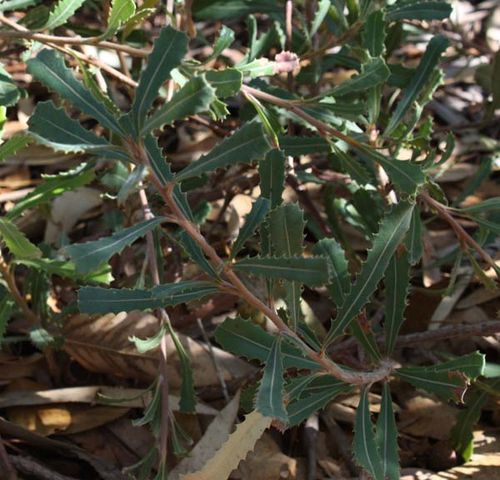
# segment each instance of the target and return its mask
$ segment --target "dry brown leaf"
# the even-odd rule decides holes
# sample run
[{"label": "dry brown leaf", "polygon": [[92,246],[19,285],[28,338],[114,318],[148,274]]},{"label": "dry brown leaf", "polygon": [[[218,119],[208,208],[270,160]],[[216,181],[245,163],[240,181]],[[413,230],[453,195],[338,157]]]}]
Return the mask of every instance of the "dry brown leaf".
[{"label": "dry brown leaf", "polygon": [[126,408],[107,407],[103,406],[93,407],[75,405],[59,405],[61,406],[41,407],[36,406],[28,407],[14,407],[7,410],[7,415],[10,420],[28,430],[46,436],[54,434],[68,434],[82,432],[108,423],[126,414],[130,410]]},{"label": "dry brown leaf", "polygon": [[435,439],[442,440],[449,438],[450,431],[455,423],[456,419],[457,410],[448,405],[424,396],[415,396],[406,402],[400,413],[400,418],[399,427],[400,431],[417,437],[430,437]]},{"label": "dry brown leaf", "polygon": [[[88,370],[147,381],[152,381],[157,376],[157,355],[155,351],[139,354],[128,338],[134,336],[141,338],[152,337],[157,333],[159,326],[157,318],[149,313],[137,311],[93,317],[82,314],[71,317],[64,326],[65,343],[63,349]],[[219,381],[210,353],[201,342],[195,341],[184,335],[178,335],[191,359],[195,384],[198,387],[217,385]],[[254,367],[228,353],[213,346],[212,350],[224,379],[229,381],[245,377],[254,372]],[[174,342],[169,338],[167,343],[168,355],[168,377],[173,389],[177,389],[181,386],[180,365]]]},{"label": "dry brown leaf", "polygon": [[255,446],[256,442],[270,425],[272,420],[271,418],[262,416],[259,412],[255,411],[246,416],[244,421],[238,425],[235,432],[231,434],[228,440],[205,465],[202,469],[195,473],[184,475],[179,478],[182,480],[226,480],[231,473]]},{"label": "dry brown leaf", "polygon": [[232,429],[235,421],[239,406],[239,400],[240,394],[238,392],[228,405],[216,416],[209,426],[201,439],[190,452],[188,456],[179,463],[169,475],[172,480],[176,480],[181,475],[196,471],[202,468],[204,464],[208,462],[223,445],[227,440]]},{"label": "dry brown leaf", "polygon": [[[0,394],[0,408],[4,408],[16,406],[43,405],[54,403],[64,403],[68,402],[98,404],[108,404],[115,402],[121,407],[136,408],[145,408],[150,402],[151,396],[148,390],[127,388],[99,386],[86,386],[84,387],[76,387],[48,390],[42,390],[28,391],[18,389]],[[216,415],[218,412],[210,406],[197,402],[196,409],[196,413],[206,415]],[[179,406],[180,398],[175,395],[169,395],[169,404],[171,409],[175,411],[179,410]]]},{"label": "dry brown leaf", "polygon": [[304,469],[299,469],[299,465],[297,459],[288,456],[282,453],[280,449],[269,433],[265,432],[263,436],[258,440],[253,451],[248,456],[240,465],[235,475],[240,480],[273,480],[277,479],[290,480],[296,480],[305,479]]}]

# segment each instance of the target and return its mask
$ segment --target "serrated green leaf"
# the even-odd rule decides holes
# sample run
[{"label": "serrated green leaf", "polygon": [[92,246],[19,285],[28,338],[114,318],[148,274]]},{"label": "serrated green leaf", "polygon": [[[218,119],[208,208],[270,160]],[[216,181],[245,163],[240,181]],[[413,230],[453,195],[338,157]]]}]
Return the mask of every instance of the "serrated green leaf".
[{"label": "serrated green leaf", "polygon": [[166,325],[162,325],[157,333],[151,337],[141,338],[134,336],[129,337],[129,339],[134,345],[136,349],[139,353],[145,353],[149,351],[153,350],[159,346],[163,337],[168,331]]},{"label": "serrated green leaf", "polygon": [[283,360],[281,352],[281,346],[282,338],[279,336],[275,336],[263,371],[263,376],[260,383],[256,398],[255,407],[262,415],[277,419],[283,422],[287,422],[287,413],[284,404],[284,380],[283,375],[284,373]]},{"label": "serrated green leaf", "polygon": [[471,206],[457,209],[457,211],[468,214],[474,214],[498,211],[500,211],[500,197],[494,197],[483,201]]},{"label": "serrated green leaf", "polygon": [[76,11],[83,4],[85,0],[59,0],[53,10],[52,10],[46,23],[43,27],[43,29],[51,30],[60,26],[64,24]]},{"label": "serrated green leaf", "polygon": [[1,346],[5,333],[7,326],[15,307],[15,303],[13,299],[7,289],[2,285],[0,285],[0,346]]},{"label": "serrated green leaf", "polygon": [[345,254],[342,248],[334,238],[326,238],[321,240],[315,245],[313,250],[314,254],[322,256],[326,258],[330,265],[331,278],[331,282],[329,285],[330,296],[337,306],[343,305],[342,304],[346,295],[350,289],[350,275],[348,269],[348,263],[345,257]]},{"label": "serrated green leaf", "polygon": [[215,90],[216,96],[219,98],[224,98],[235,95],[240,91],[243,77],[240,71],[233,68],[226,68],[226,69],[217,71],[215,70],[210,70],[206,72],[206,79]]},{"label": "serrated green leaf", "polygon": [[448,3],[444,1],[400,0],[386,8],[387,16],[387,21],[408,20],[441,20],[449,17],[452,11],[452,6]]},{"label": "serrated green leaf", "polygon": [[301,257],[253,257],[238,261],[234,265],[235,270],[249,274],[260,275],[270,278],[283,279],[305,284],[311,286],[322,285],[329,282],[329,272],[327,263],[323,257],[311,257],[307,258]]},{"label": "serrated green leaf", "polygon": [[282,7],[274,2],[269,2],[269,0],[232,0],[229,2],[226,0],[197,0],[193,5],[193,15],[198,20],[224,20],[239,17],[245,17],[252,13],[271,14],[280,14],[282,11]]},{"label": "serrated green leaf", "polygon": [[362,65],[362,70],[360,74],[352,77],[333,89],[329,94],[335,97],[358,92],[365,91],[377,85],[384,83],[388,78],[391,72],[382,58],[378,57],[370,60],[368,63]]},{"label": "serrated green leaf", "polygon": [[368,388],[364,387],[361,393],[360,400],[356,413],[354,432],[353,450],[355,461],[372,476],[374,480],[384,480],[385,478],[382,460],[378,449],[373,426],[370,416],[368,394]]},{"label": "serrated green leaf", "polygon": [[107,142],[104,138],[98,136],[82,127],[79,122],[70,118],[62,108],[57,108],[52,101],[47,101],[38,103],[33,114],[28,121],[29,130],[29,134],[33,136],[39,144],[45,145],[57,151],[61,151],[66,153],[73,152],[88,152],[98,154],[103,157],[116,158],[124,160],[128,159],[126,154]]},{"label": "serrated green leaf", "polygon": [[317,10],[314,16],[309,32],[309,36],[312,37],[316,34],[327,14],[331,6],[331,0],[320,0],[318,3]]},{"label": "serrated green leaf", "polygon": [[71,70],[66,67],[62,57],[52,50],[44,49],[35,58],[28,61],[28,72],[49,88],[57,93],[63,98],[94,118],[103,126],[120,135],[125,133],[111,112],[86,90],[80,82],[75,79]]},{"label": "serrated green leaf", "polygon": [[[272,335],[266,332],[260,327],[248,321],[236,316],[236,318],[227,318],[217,329],[215,333],[215,339],[225,350],[252,360],[266,361],[269,355],[274,339]],[[305,357],[299,349],[285,342],[281,347],[281,351],[283,358],[283,365],[285,369],[292,368],[314,370],[322,369],[319,364]]]},{"label": "serrated green leaf", "polygon": [[225,25],[222,26],[216,41],[215,42],[212,54],[206,59],[204,63],[210,62],[212,60],[218,57],[226,48],[230,47],[233,42],[234,42],[235,34],[233,30]]},{"label": "serrated green leaf", "polygon": [[161,30],[160,34],[154,43],[152,52],[149,56],[147,65],[140,78],[130,113],[132,122],[136,127],[137,131],[139,131],[148,111],[152,105],[154,100],[158,95],[159,90],[162,84],[170,78],[171,70],[179,65],[181,61],[187,52],[188,39],[185,33],[176,30],[169,26]]},{"label": "serrated green leaf", "polygon": [[273,149],[267,153],[264,159],[260,161],[258,166],[260,181],[261,195],[271,201],[271,210],[281,204],[285,178],[285,156],[283,152],[277,149]]},{"label": "serrated green leaf", "polygon": [[382,355],[379,348],[374,334],[370,326],[371,325],[361,325],[360,320],[353,320],[350,325],[350,332],[356,339],[360,345],[373,361],[378,362],[382,359]]},{"label": "serrated green leaf", "polygon": [[407,236],[405,243],[405,246],[408,252],[409,260],[410,264],[414,265],[419,262],[422,256],[423,252],[423,245],[422,241],[424,228],[422,223],[420,210],[417,206],[413,212],[409,230]]},{"label": "serrated green leaf", "polygon": [[406,367],[397,370],[396,375],[402,379],[417,387],[432,393],[445,400],[451,400],[460,401],[470,379],[474,379],[482,373],[484,368],[484,355],[477,352],[460,358],[434,366],[426,367]]},{"label": "serrated green leaf", "polygon": [[404,321],[404,314],[406,307],[410,276],[410,266],[408,254],[405,252],[400,255],[396,254],[391,260],[387,269],[385,277],[386,295],[386,303],[384,328],[385,332],[386,350],[388,355],[392,354],[395,347],[398,335],[401,327]]},{"label": "serrated green leaf", "polygon": [[193,369],[192,371],[190,358],[185,348],[177,334],[169,322],[168,321],[167,327],[176,348],[180,364],[180,372],[182,380],[180,405],[179,403],[181,412],[191,413],[195,411],[196,405],[196,395],[194,385]]},{"label": "serrated green leaf", "polygon": [[398,434],[397,426],[395,420],[389,384],[384,382],[382,393],[381,407],[376,426],[376,432],[375,437],[382,461],[384,478],[388,477],[391,480],[400,480],[400,474],[398,446],[397,440]]},{"label": "serrated green leaf", "polygon": [[19,151],[23,149],[27,146],[32,142],[32,138],[28,135],[20,134],[12,137],[1,145],[0,146],[0,162],[5,160]]},{"label": "serrated green leaf", "polygon": [[383,167],[396,187],[403,192],[413,196],[419,186],[423,185],[426,179],[424,174],[420,165],[409,161],[404,161],[386,157],[374,149],[361,144],[357,146],[353,146],[354,150],[367,160],[378,163]]},{"label": "serrated green leaf", "polygon": [[426,50],[408,86],[404,91],[403,95],[396,108],[386,128],[385,134],[390,135],[398,126],[402,122],[403,118],[419,95],[436,69],[442,54],[448,46],[449,42],[444,36],[439,35],[432,38],[428,45]]},{"label": "serrated green leaf", "polygon": [[278,206],[270,212],[269,219],[269,223],[271,235],[272,253],[278,256],[286,256],[290,257],[296,255],[301,255],[303,250],[303,239],[305,224],[303,213],[298,205],[290,203]]},{"label": "serrated green leaf", "polygon": [[368,50],[372,57],[377,57],[383,54],[385,47],[384,41],[386,36],[385,27],[385,16],[383,10],[378,10],[373,12],[368,16],[364,26],[362,37],[363,41],[363,47]]},{"label": "serrated green leaf", "polygon": [[[335,144],[332,144],[332,150],[336,159],[340,161],[340,168],[350,176],[354,180],[361,185],[365,185],[371,183],[372,179],[365,165],[357,159],[335,146]],[[373,162],[373,159],[370,160]]]},{"label": "serrated green leaf", "polygon": [[2,12],[12,10],[22,10],[37,3],[38,0],[4,0],[0,5],[0,12]]},{"label": "serrated green leaf", "polygon": [[76,270],[74,263],[69,261],[63,261],[46,258],[36,258],[24,259],[15,259],[13,263],[25,265],[30,268],[39,270],[50,276],[55,275],[64,278],[68,278],[78,282],[96,284],[109,284],[113,279],[109,265],[104,265],[98,270],[89,274],[79,274]]},{"label": "serrated green leaf", "polygon": [[14,81],[12,79],[10,75],[5,69],[1,63],[0,65],[0,105],[5,107],[13,105],[17,103],[20,97],[21,93]]},{"label": "serrated green leaf", "polygon": [[252,122],[245,125],[234,133],[234,134],[212,149],[212,151],[195,161],[175,175],[175,178],[178,182],[187,178],[194,177],[213,171],[218,168],[221,168],[240,163],[250,163],[264,156],[269,149],[271,148],[265,135],[261,124]]},{"label": "serrated green leaf", "polygon": [[[482,409],[489,399],[491,394],[485,390],[474,389],[467,399],[465,409],[461,409],[456,418],[456,422],[451,431],[451,439],[456,450],[462,457],[466,463],[470,460],[474,451],[473,430],[480,418]],[[497,389],[500,387],[500,379],[486,380],[489,388]]]},{"label": "serrated green leaf", "polygon": [[107,29],[101,37],[103,39],[111,37],[118,31],[121,26],[125,23],[135,14],[136,6],[134,0],[113,0],[112,3],[108,19]]},{"label": "serrated green leaf", "polygon": [[309,154],[328,153],[332,150],[329,142],[320,136],[300,137],[285,135],[279,135],[279,144],[281,149],[285,151],[285,154],[289,156],[297,156]]},{"label": "serrated green leaf", "polygon": [[205,256],[200,246],[191,238],[187,232],[181,231],[175,238],[179,243],[190,258],[194,262],[200,267],[209,275],[214,278],[218,278],[218,274],[210,263]]},{"label": "serrated green leaf", "polygon": [[131,289],[108,289],[97,287],[82,287],[78,292],[78,304],[81,312],[90,313],[118,313],[122,311],[129,311],[139,309],[151,309],[176,305],[219,292],[218,289],[213,283],[201,281],[182,281],[177,283],[160,285],[149,290]]},{"label": "serrated green leaf", "polygon": [[41,257],[42,253],[36,246],[29,241],[23,233],[19,230],[15,224],[6,218],[0,218],[0,241],[4,242],[7,247],[13,256],[21,258],[36,258]]},{"label": "serrated green leaf", "polygon": [[383,277],[390,261],[398,246],[402,242],[409,227],[414,204],[402,202],[391,210],[384,219],[375,238],[372,248],[369,252],[365,263],[352,288],[345,298],[344,302],[340,308],[336,319],[332,321],[332,325],[326,339],[325,344],[327,345],[337,337],[342,334],[353,319],[361,310],[364,305],[368,302],[370,297]]},{"label": "serrated green leaf", "polygon": [[240,230],[238,236],[231,249],[231,254],[234,258],[244,244],[254,233],[259,226],[263,221],[269,211],[270,205],[270,201],[266,198],[260,197],[253,203],[252,208],[245,221],[244,225]]},{"label": "serrated green leaf", "polygon": [[195,77],[190,80],[177,92],[173,95],[172,99],[146,120],[144,127],[141,133],[143,135],[166,124],[170,124],[177,120],[180,120],[190,115],[209,110],[210,105],[215,98],[214,94],[214,90],[207,82],[204,76]]},{"label": "serrated green leaf", "polygon": [[108,261],[113,255],[121,252],[124,248],[149,232],[165,220],[163,217],[158,217],[144,221],[122,230],[108,237],[104,237],[97,240],[84,243],[70,245],[66,247],[66,251],[76,266],[77,271],[81,273],[87,273],[92,271]]},{"label": "serrated green leaf", "polygon": [[291,401],[287,406],[289,426],[293,426],[301,423],[314,413],[322,409],[336,397],[340,394],[350,392],[351,386],[329,376],[322,375],[321,377],[313,378],[300,392],[300,397],[290,395]]},{"label": "serrated green leaf", "polygon": [[46,203],[50,200],[62,194],[67,191],[73,190],[89,183],[95,178],[95,173],[93,169],[89,169],[85,163],[73,170],[60,173],[54,176],[45,176],[42,183],[38,185],[35,189],[18,202],[16,203],[14,207],[7,212],[6,217],[11,220],[17,217],[27,209],[37,207]]}]

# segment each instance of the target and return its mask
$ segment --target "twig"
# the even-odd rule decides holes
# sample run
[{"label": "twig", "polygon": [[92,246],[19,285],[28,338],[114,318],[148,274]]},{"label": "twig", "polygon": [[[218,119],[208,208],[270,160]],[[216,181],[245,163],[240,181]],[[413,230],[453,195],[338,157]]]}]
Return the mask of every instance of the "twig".
[{"label": "twig", "polygon": [[[167,459],[168,449],[169,427],[171,415],[169,401],[168,371],[167,362],[168,358],[167,339],[167,333],[164,333],[160,342],[160,352],[158,381],[161,392],[161,417],[159,449],[159,467],[166,465]],[[155,250],[153,234],[150,230],[146,235],[146,240],[148,264],[153,283],[156,285],[160,284],[159,270]],[[140,188],[139,195],[145,219],[147,220],[155,218],[150,208],[147,196],[144,188]],[[170,325],[170,320],[165,308],[160,308],[157,312],[161,325]]]},{"label": "twig", "polygon": [[497,266],[493,258],[469,235],[452,215],[447,207],[434,199],[426,192],[422,192],[419,196],[421,200],[436,211],[441,218],[442,218],[450,225],[462,246],[468,245],[474,249],[480,256],[485,261],[496,270]]},{"label": "twig", "polygon": [[41,43],[49,43],[57,45],[91,45],[99,47],[123,52],[132,56],[144,58],[150,54],[150,49],[139,49],[132,47],[107,41],[102,41],[97,37],[84,38],[80,37],[65,37],[36,33],[26,30],[16,23],[8,19],[4,15],[0,14],[0,23],[10,27],[15,31],[0,30],[0,38],[13,38],[31,40],[37,41]]},{"label": "twig", "polygon": [[[487,336],[500,333],[500,321],[489,322],[467,325],[449,325],[433,330],[408,334],[399,336],[396,343],[396,347],[399,348],[417,344],[426,344],[437,341],[463,337],[474,337]],[[335,354],[347,351],[353,349],[357,344],[356,339],[352,338],[332,347],[328,352]],[[384,345],[384,334],[376,336],[377,344]]]}]

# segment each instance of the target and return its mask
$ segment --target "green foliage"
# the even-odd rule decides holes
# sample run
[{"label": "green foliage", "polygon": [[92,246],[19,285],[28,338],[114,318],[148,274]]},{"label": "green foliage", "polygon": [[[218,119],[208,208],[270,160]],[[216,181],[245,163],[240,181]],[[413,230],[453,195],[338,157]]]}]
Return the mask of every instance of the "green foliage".
[{"label": "green foliage", "polygon": [[[124,76],[108,65],[100,71],[69,42],[62,50],[77,64],[80,77],[41,35],[26,54],[28,73],[56,95],[37,104],[28,121],[28,132],[13,136],[0,145],[0,161],[10,161],[32,141],[71,156],[71,168],[43,178],[33,190],[7,209],[0,223],[3,281],[0,285],[0,341],[10,319],[25,310],[24,297],[39,323],[29,335],[36,348],[58,348],[53,332],[42,324],[55,318],[46,306],[54,275],[65,278],[65,288],[78,290],[79,312],[100,314],[149,309],[160,317],[160,329],[150,339],[130,338],[141,354],[158,347],[163,337],[170,336],[177,351],[181,378],[181,411],[195,412],[196,400],[193,372],[186,348],[162,309],[225,295],[237,297],[240,316],[226,319],[215,331],[215,341],[225,350],[263,365],[254,399],[255,410],[293,428],[341,395],[362,388],[354,426],[353,452],[356,462],[376,480],[400,478],[396,424],[389,385],[394,377],[445,401],[461,401],[465,391],[484,371],[484,356],[478,352],[431,366],[400,366],[384,357],[394,357],[412,281],[428,264],[419,269],[427,223],[433,221],[424,205],[428,194],[442,203],[446,213],[471,219],[479,228],[473,240],[481,247],[499,234],[500,198],[490,198],[462,209],[460,205],[494,169],[492,155],[448,207],[446,196],[436,182],[454,154],[454,138],[449,134],[444,151],[437,151],[432,118],[421,119],[425,107],[444,80],[440,65],[449,43],[443,35],[432,36],[416,69],[400,62],[408,37],[429,28],[420,21],[443,20],[451,14],[451,5],[444,1],[401,0],[386,2],[319,0],[305,16],[302,2],[295,2],[293,38],[287,39],[282,2],[262,0],[202,0],[192,3],[192,19],[184,2],[173,2],[188,34],[167,26],[151,39],[152,25],[142,26],[157,5],[152,1],[112,0],[109,11],[96,16],[97,27],[68,24],[80,37],[76,43],[92,44],[100,54],[112,39],[122,47],[119,58],[128,87],[116,88]],[[52,199],[89,185],[101,192],[104,206],[90,221],[63,235],[64,248],[54,252],[49,245],[32,243],[18,226],[30,208],[50,218]],[[477,381],[452,433],[454,446],[466,460],[471,455],[473,427],[498,379]],[[185,164],[166,154],[185,139],[179,125],[193,121],[210,126],[218,140],[215,147]],[[170,423],[172,451],[185,452],[180,428],[163,416],[161,381],[152,386],[153,397],[137,425],[150,424],[156,436]],[[51,30],[64,26],[83,4],[83,0],[59,0],[43,20],[35,8],[28,11],[23,25]],[[217,236],[224,211],[235,193],[251,194],[254,203],[237,236]],[[352,336],[363,353],[359,372],[329,359],[331,344],[344,335]],[[25,95],[4,67],[0,67],[0,128],[10,116],[10,109]],[[133,242],[137,274],[126,280],[121,270],[114,281],[109,260]],[[238,29],[247,18],[248,45],[225,24],[208,41],[190,22],[229,20]],[[464,259],[483,281],[486,277],[471,251],[458,249],[441,262],[451,269],[451,284]],[[302,311],[310,297],[317,297],[335,313],[311,321]],[[376,424],[371,421],[368,391],[374,383],[382,388],[382,401]],[[218,219],[208,215],[212,191],[220,189],[226,197]],[[286,79],[288,70],[298,69],[294,58],[284,60],[271,56],[285,48],[298,54],[303,69]],[[0,5],[0,11],[29,8],[34,0],[7,0]],[[9,291],[16,266],[25,273],[19,292]],[[357,72],[340,83],[330,81],[330,73],[347,69]],[[372,247],[365,253],[349,236],[347,226]],[[91,235],[83,226],[94,222],[111,236]],[[259,326],[262,315],[279,330],[271,332]],[[491,79],[490,119],[498,99]],[[228,49],[247,49],[239,64]],[[167,477],[165,463],[156,469],[159,480]],[[140,188],[142,214],[138,215],[135,195]],[[491,67],[492,79],[498,77],[498,57]],[[412,151],[411,160],[400,160],[402,151]],[[379,332],[385,336],[385,349],[379,347]],[[327,54],[334,38],[339,49]],[[258,32],[264,20],[268,32]],[[329,332],[322,327],[331,319]]]}]

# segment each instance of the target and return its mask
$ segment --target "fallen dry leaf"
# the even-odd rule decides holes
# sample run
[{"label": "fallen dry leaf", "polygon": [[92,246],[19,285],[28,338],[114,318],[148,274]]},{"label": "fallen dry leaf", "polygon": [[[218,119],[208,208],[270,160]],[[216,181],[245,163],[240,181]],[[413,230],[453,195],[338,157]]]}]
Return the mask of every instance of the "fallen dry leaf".
[{"label": "fallen dry leaf", "polygon": [[236,428],[235,432],[231,434],[228,440],[206,464],[202,469],[197,472],[181,476],[180,480],[226,480],[231,473],[255,446],[256,442],[270,425],[272,420],[271,418],[262,416],[259,412],[255,411],[246,416],[244,421]]}]

